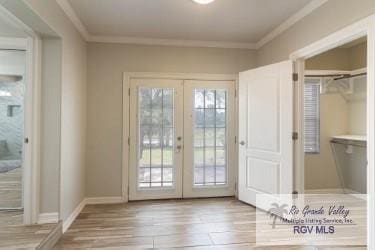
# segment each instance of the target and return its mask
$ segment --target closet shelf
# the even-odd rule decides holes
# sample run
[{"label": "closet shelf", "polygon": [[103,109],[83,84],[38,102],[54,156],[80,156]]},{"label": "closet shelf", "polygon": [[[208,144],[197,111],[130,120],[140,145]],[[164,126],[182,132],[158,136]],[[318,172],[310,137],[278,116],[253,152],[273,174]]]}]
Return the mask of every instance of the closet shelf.
[{"label": "closet shelf", "polygon": [[355,141],[359,141],[366,142],[367,140],[366,136],[364,135],[340,135],[336,136],[332,136],[332,139],[345,140]]}]

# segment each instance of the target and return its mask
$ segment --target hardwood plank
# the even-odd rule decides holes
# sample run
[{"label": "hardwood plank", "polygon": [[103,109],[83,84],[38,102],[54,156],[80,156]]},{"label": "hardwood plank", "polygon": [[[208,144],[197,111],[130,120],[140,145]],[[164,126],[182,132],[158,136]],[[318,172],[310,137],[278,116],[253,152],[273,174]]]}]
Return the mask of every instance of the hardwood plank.
[{"label": "hardwood plank", "polygon": [[[160,201],[140,201],[121,204],[97,205],[87,205],[55,247],[55,249],[138,249],[147,248],[170,249],[176,248],[197,249],[292,249],[300,250],[340,249],[340,247],[334,248],[320,248],[313,246],[284,246],[256,247],[255,242],[256,231],[255,214],[255,208],[232,198],[211,198],[205,199],[168,200]],[[357,249],[348,247],[344,249]]]}]

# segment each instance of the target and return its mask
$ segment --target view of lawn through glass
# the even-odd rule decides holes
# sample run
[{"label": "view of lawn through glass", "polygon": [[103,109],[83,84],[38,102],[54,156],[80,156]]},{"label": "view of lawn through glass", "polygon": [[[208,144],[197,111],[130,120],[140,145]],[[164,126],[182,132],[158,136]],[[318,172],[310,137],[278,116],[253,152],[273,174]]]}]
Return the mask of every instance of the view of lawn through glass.
[{"label": "view of lawn through glass", "polygon": [[223,185],[227,183],[227,164],[226,127],[227,123],[226,119],[227,101],[227,91],[220,89],[215,90],[211,89],[195,89],[194,92],[194,185],[200,186],[205,185]]},{"label": "view of lawn through glass", "polygon": [[173,177],[174,173],[174,90],[169,88],[154,88],[140,87],[138,93],[138,102],[139,142],[138,161],[138,186],[141,188],[164,187],[172,187],[174,179]]}]

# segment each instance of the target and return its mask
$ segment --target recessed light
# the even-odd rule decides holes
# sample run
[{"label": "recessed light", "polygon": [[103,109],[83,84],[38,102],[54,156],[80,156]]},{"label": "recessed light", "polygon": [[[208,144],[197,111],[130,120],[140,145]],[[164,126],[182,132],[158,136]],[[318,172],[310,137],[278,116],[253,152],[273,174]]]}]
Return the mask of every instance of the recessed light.
[{"label": "recessed light", "polygon": [[214,1],[216,0],[191,0],[195,2],[195,3],[202,4],[208,4],[213,2]]}]

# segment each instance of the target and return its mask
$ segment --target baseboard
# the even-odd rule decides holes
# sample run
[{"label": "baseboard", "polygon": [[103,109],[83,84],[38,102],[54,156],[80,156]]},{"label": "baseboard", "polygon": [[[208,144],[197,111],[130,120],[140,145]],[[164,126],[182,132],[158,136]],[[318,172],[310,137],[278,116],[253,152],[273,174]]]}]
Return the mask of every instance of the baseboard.
[{"label": "baseboard", "polygon": [[39,250],[48,250],[53,249],[53,248],[62,236],[62,223],[63,222],[59,221],[55,228],[49,234],[39,245],[36,249]]},{"label": "baseboard", "polygon": [[361,194],[360,192],[352,190],[353,189],[345,189],[346,194],[349,194],[353,196],[354,197],[364,200],[366,200],[367,196],[366,194]]},{"label": "baseboard", "polygon": [[55,213],[43,213],[39,214],[38,223],[39,224],[56,223],[59,221],[59,216],[57,212],[53,212]]},{"label": "baseboard", "polygon": [[123,203],[124,201],[122,197],[120,196],[121,197],[114,196],[116,197],[90,197],[86,198],[86,204],[110,204]]},{"label": "baseboard", "polygon": [[344,194],[345,192],[345,190],[340,188],[326,188],[324,189],[305,189],[305,194]]},{"label": "baseboard", "polygon": [[83,199],[82,201],[70,215],[63,223],[62,232],[65,233],[67,229],[68,229],[85,206],[85,205],[90,204],[110,204],[123,203],[124,201],[122,197],[116,197],[91,197]]},{"label": "baseboard", "polygon": [[76,218],[80,213],[86,204],[86,199],[83,199],[81,202],[70,215],[64,222],[63,225],[62,232],[65,233],[68,228],[69,228]]}]

